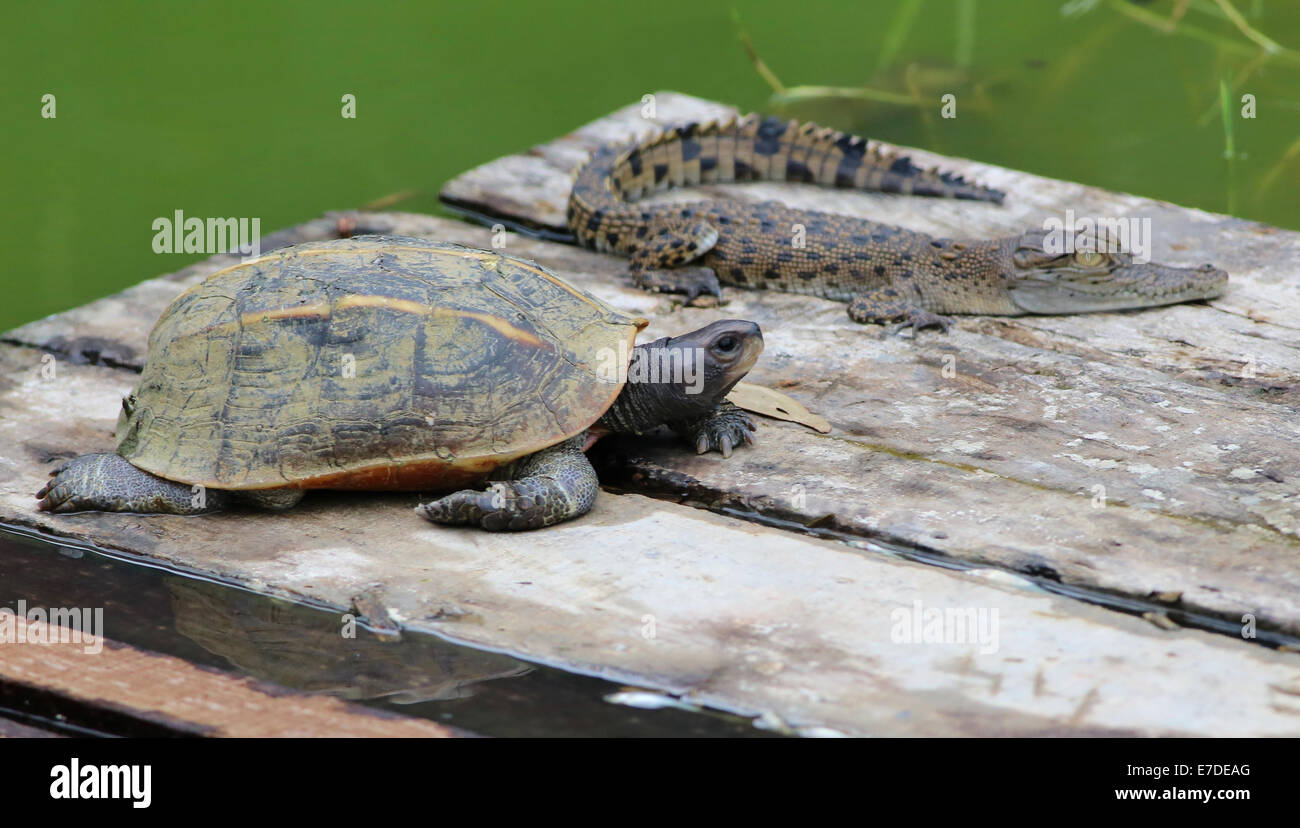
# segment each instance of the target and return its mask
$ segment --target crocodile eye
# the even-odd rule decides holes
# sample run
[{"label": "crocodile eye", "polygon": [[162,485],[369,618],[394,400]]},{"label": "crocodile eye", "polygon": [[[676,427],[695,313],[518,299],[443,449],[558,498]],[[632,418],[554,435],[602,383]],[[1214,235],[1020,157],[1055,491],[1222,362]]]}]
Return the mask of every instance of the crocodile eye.
[{"label": "crocodile eye", "polygon": [[1106,262],[1107,258],[1104,254],[1096,251],[1082,250],[1076,252],[1074,258],[1079,265],[1090,268],[1099,266]]}]

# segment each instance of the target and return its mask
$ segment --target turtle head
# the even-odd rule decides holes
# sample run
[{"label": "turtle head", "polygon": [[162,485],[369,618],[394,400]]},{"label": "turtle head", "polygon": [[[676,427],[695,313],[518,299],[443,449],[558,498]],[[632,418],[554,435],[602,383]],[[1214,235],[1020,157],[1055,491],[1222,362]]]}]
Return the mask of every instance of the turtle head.
[{"label": "turtle head", "polygon": [[700,396],[707,410],[712,410],[725,398],[735,384],[749,372],[763,351],[764,343],[760,328],[756,323],[743,320],[720,320],[702,328],[668,340],[667,349],[680,351],[683,355],[683,364],[694,369],[683,371],[680,392],[685,396]]},{"label": "turtle head", "polygon": [[757,323],[741,320],[722,320],[673,338],[666,337],[634,348],[627,368],[626,383],[621,394],[601,420],[614,431],[640,433],[664,424],[697,419],[714,411],[734,386],[752,368],[763,349],[763,338]]},{"label": "turtle head", "polygon": [[1020,312],[1038,314],[1061,314],[1142,308],[1217,297],[1223,293],[1228,280],[1227,272],[1208,264],[1193,268],[1174,267],[1148,262],[1138,262],[1127,252],[1100,236],[1069,251],[1058,250],[1048,243],[1048,231],[1037,230],[1004,240],[1001,250],[1003,280],[1011,301]]}]

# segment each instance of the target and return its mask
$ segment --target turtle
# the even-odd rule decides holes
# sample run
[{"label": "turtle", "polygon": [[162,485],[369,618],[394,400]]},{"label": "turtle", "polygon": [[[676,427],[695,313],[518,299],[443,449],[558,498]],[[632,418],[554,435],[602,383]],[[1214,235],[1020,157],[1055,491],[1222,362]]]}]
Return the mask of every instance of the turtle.
[{"label": "turtle", "polygon": [[367,235],[293,245],[216,272],[172,301],[153,328],[139,384],[121,403],[114,452],[80,455],[55,469],[37,496],[39,510],[201,514],[242,503],[272,510],[289,509],[310,489],[398,490],[447,494],[416,507],[419,515],[441,525],[475,525],[492,531],[536,529],[580,516],[593,507],[598,479],[584,452],[597,437],[611,432],[642,434],[668,425],[702,453],[753,444],[754,421],[724,397],[755,363],[764,346],[760,327],[749,320],[723,319],[683,335],[636,346],[635,337],[648,321],[625,314],[534,262],[493,251],[410,237]]}]

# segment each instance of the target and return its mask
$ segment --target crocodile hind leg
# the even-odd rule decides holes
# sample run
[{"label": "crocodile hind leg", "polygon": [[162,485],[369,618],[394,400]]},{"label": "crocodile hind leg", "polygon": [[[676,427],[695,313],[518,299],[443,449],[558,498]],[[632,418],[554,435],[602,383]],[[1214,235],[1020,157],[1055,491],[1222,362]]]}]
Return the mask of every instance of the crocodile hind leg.
[{"label": "crocodile hind leg", "polygon": [[179,514],[184,515],[204,513],[224,509],[231,499],[225,491],[208,490],[164,479],[137,468],[116,454],[103,453],[79,456],[52,471],[50,480],[35,496],[41,500],[37,507],[42,511],[67,512],[94,510],[102,511]]},{"label": "crocodile hind leg", "polygon": [[689,303],[702,294],[721,298],[721,289],[716,276],[711,269],[703,267],[683,267],[712,249],[718,241],[718,230],[706,221],[661,226],[630,254],[629,268],[639,288],[664,292],[685,294]]},{"label": "crocodile hind leg", "polygon": [[517,531],[545,527],[585,514],[594,504],[599,485],[597,475],[582,450],[587,436],[583,434],[529,456],[516,463],[508,480],[492,482],[486,491],[462,490],[416,507],[416,513],[435,523],[451,525],[476,525],[491,531]]},{"label": "crocodile hind leg", "polygon": [[925,327],[939,327],[945,334],[953,323],[952,319],[927,311],[916,304],[913,298],[892,287],[884,287],[858,296],[849,302],[847,313],[854,322],[881,324],[903,320],[891,328],[890,333],[896,333],[905,328],[912,328],[914,334]]}]

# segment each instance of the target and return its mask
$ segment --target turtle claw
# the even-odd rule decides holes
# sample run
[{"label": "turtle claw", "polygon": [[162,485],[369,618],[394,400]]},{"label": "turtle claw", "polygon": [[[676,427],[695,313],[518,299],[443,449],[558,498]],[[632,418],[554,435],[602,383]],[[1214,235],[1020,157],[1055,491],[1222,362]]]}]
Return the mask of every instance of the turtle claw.
[{"label": "turtle claw", "polygon": [[49,479],[41,489],[33,495],[38,499],[37,509],[41,511],[60,513],[82,511],[101,508],[93,497],[80,495],[79,491],[91,490],[94,476],[102,460],[103,455],[84,455],[60,464],[49,472]]},{"label": "turtle claw", "polygon": [[35,495],[38,500],[37,509],[41,511],[59,512],[64,511],[63,506],[68,497],[68,493],[63,486],[58,485],[54,477],[58,473],[59,468],[50,473],[52,479],[45,484]]},{"label": "turtle claw", "polygon": [[416,507],[416,513],[432,522],[447,525],[473,525],[489,531],[517,531],[541,528],[554,521],[548,520],[548,510],[534,490],[523,481],[504,481],[492,483],[485,491],[462,490]]},{"label": "turtle claw", "polygon": [[757,428],[750,416],[730,402],[724,402],[717,410],[708,416],[699,420],[677,426],[677,429],[689,437],[693,437],[697,454],[703,454],[716,448],[725,458],[729,458],[736,446],[754,444],[753,431]]},{"label": "turtle claw", "polygon": [[499,510],[505,504],[505,496],[499,484],[494,484],[485,491],[461,490],[416,507],[415,512],[431,522],[447,525],[483,525],[493,513]]}]

